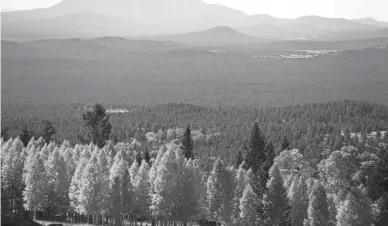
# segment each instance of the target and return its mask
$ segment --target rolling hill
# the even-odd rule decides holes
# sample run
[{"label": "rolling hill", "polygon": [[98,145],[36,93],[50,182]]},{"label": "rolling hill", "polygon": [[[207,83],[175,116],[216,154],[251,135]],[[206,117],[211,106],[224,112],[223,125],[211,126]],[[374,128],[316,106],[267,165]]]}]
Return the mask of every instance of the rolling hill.
[{"label": "rolling hill", "polygon": [[[66,38],[71,37],[97,37],[101,35],[113,35],[120,34],[124,36],[135,34],[140,35],[182,33],[211,28],[232,19],[237,19],[246,16],[245,13],[225,7],[211,4],[207,4],[199,0],[105,0],[65,0],[60,3],[50,8],[13,12],[6,12],[2,13],[2,25],[4,37],[9,39],[21,36],[25,39],[32,39],[62,37]],[[80,24],[76,23],[80,20]]]},{"label": "rolling hill", "polygon": [[372,18],[368,17],[369,18],[356,19],[352,20],[358,23],[369,25],[371,25],[379,27],[386,28],[388,27],[388,22],[386,22],[378,21]]},{"label": "rolling hill", "polygon": [[383,28],[385,22],[366,20],[357,21],[348,20],[341,18],[327,18],[316,16],[306,16],[295,19],[289,19],[277,18],[267,15],[253,15],[231,23],[231,27],[245,34],[260,38],[278,39],[285,40],[324,40],[329,41],[359,39],[368,38],[387,37]]},{"label": "rolling hill", "polygon": [[[41,39],[68,38],[93,38],[107,36],[137,37],[154,36],[170,36],[176,34],[193,33],[216,27],[227,26],[241,33],[258,38],[269,39],[293,40],[297,39],[320,40],[344,40],[366,38],[387,37],[384,29],[388,23],[374,20],[370,18],[355,20],[348,20],[340,18],[327,18],[316,16],[306,16],[294,19],[277,18],[266,14],[248,15],[237,10],[218,5],[205,3],[200,0],[63,0],[62,2],[49,8],[10,12],[2,12],[2,38],[7,40],[28,41]],[[224,43],[237,43],[229,40]],[[239,43],[242,38],[237,38]]]},{"label": "rolling hill", "polygon": [[229,27],[225,26],[219,26],[213,28],[197,32],[193,32],[182,34],[163,36],[155,37],[152,39],[159,40],[167,40],[179,43],[187,44],[191,45],[212,46],[232,45],[236,45],[254,43],[261,43],[266,42],[265,40],[248,36],[237,31]]}]

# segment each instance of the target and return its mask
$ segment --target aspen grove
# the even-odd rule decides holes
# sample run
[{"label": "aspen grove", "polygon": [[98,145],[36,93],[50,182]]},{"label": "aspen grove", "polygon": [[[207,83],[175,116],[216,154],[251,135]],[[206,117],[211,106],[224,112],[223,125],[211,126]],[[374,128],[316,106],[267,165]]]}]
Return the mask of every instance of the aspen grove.
[{"label": "aspen grove", "polygon": [[[381,143],[380,148],[361,150],[351,146],[322,154],[314,159],[304,156],[298,149],[285,149],[276,156],[271,154],[271,149],[262,145],[264,138],[256,139],[260,132],[255,124],[247,154],[239,166],[229,165],[220,158],[203,159],[194,157],[195,153],[186,158],[179,139],[163,140],[154,139],[150,154],[142,152],[141,146],[146,144],[133,139],[131,143],[115,143],[109,142],[101,148],[94,144],[73,146],[66,141],[59,145],[52,142],[47,144],[43,138],[30,140],[25,148],[19,137],[1,142],[2,192],[7,199],[2,200],[2,211],[20,215],[28,215],[37,219],[64,220],[75,223],[89,223],[97,225],[135,225],[150,221],[154,225],[185,225],[203,220],[210,221],[223,225],[302,225],[311,226],[332,225],[345,226],[384,225],[387,214],[387,143]],[[257,165],[257,156],[266,160]],[[252,151],[264,151],[260,155]]]}]

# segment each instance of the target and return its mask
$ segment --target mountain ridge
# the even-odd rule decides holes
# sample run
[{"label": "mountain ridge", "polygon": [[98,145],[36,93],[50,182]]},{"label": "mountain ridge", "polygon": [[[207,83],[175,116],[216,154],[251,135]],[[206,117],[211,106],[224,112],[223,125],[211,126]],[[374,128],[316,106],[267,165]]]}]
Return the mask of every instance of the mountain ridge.
[{"label": "mountain ridge", "polygon": [[384,28],[388,23],[368,18],[356,20],[349,20],[342,18],[326,18],[318,16],[305,16],[294,19],[278,18],[265,14],[248,15],[240,11],[220,5],[205,3],[199,0],[65,0],[48,8],[9,12],[2,12],[2,24],[3,38],[11,40],[34,40],[52,38],[89,38],[105,36],[120,36],[125,37],[148,36],[168,36],[172,34],[184,34],[203,31],[217,27],[227,26],[236,31],[252,38],[267,39],[295,40],[302,39],[339,40],[356,38],[387,37]]}]

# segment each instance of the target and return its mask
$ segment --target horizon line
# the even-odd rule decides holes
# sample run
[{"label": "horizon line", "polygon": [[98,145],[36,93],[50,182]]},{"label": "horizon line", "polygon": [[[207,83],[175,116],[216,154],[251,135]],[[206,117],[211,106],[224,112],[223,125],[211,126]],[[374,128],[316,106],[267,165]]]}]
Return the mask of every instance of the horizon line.
[{"label": "horizon line", "polygon": [[[225,7],[239,11],[249,16],[264,15],[272,17],[278,19],[297,19],[303,17],[318,17],[330,19],[341,19],[352,20],[371,19],[380,22],[388,23],[388,21],[376,19],[376,18],[372,16],[360,17],[348,18],[350,17],[334,17],[324,16],[313,14],[308,14],[300,15],[296,17],[277,17],[267,13],[248,13],[241,10],[226,6],[218,4],[210,3],[205,3],[208,4],[217,5]],[[20,12],[34,10],[44,9],[48,9],[58,4],[60,3],[58,3],[51,6],[46,7],[28,8],[17,8],[19,9],[13,8],[1,8],[0,6],[0,11],[1,13],[12,12]]]}]

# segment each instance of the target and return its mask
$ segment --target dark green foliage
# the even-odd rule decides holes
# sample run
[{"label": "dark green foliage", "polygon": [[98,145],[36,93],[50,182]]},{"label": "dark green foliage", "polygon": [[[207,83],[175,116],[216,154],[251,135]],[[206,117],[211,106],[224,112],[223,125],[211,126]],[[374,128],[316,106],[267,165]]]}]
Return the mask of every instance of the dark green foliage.
[{"label": "dark green foliage", "polygon": [[137,152],[135,157],[136,161],[138,164],[138,166],[142,166],[141,165],[143,158],[139,152]]},{"label": "dark green foliage", "polygon": [[194,157],[193,151],[194,143],[191,136],[191,131],[190,126],[187,126],[184,134],[182,139],[181,140],[181,148],[186,159],[189,159]]},{"label": "dark green foliage", "polygon": [[282,216],[281,215],[279,221],[277,225],[280,226],[293,226],[292,222],[291,211],[291,207],[288,203],[286,209],[284,212]]},{"label": "dark green foliage", "polygon": [[22,132],[23,133],[19,135],[20,140],[21,140],[24,146],[24,147],[28,147],[27,146],[32,137],[32,133],[29,131],[28,131],[27,127],[25,127]]},{"label": "dark green foliage", "polygon": [[239,150],[235,160],[235,164],[234,165],[236,169],[241,165],[244,160],[241,150],[240,152]]},{"label": "dark green foliage", "polygon": [[265,141],[260,130],[257,121],[253,126],[251,133],[249,142],[248,147],[245,146],[247,153],[245,159],[247,169],[251,168],[255,175],[262,165],[266,160],[265,147]]},{"label": "dark green foliage", "polygon": [[276,158],[275,151],[274,147],[272,143],[273,142],[269,142],[266,146],[266,160],[263,166],[264,181],[265,185],[269,178],[269,171],[272,166],[274,162],[275,156]]},{"label": "dark green foliage", "polygon": [[9,138],[8,130],[10,130],[6,127],[5,127],[1,129],[1,139],[2,137],[4,141],[7,141]]},{"label": "dark green foliage", "polygon": [[286,136],[284,136],[282,143],[282,151],[285,150],[289,150],[290,146],[290,142],[288,140]]},{"label": "dark green foliage", "polygon": [[107,141],[111,138],[112,126],[109,121],[109,115],[105,112],[105,108],[101,105],[100,104],[96,104],[92,110],[88,111],[82,115],[85,125],[88,131],[88,138],[84,139],[85,140],[89,140],[99,147],[100,148],[104,147]]},{"label": "dark green foliage", "polygon": [[266,147],[266,157],[268,164],[269,162],[269,167],[270,169],[272,165],[276,156],[275,155],[275,149],[273,144],[271,143],[273,142],[269,142]]},{"label": "dark green foliage", "polygon": [[45,121],[44,124],[44,128],[41,136],[43,137],[46,143],[50,143],[52,139],[52,137],[55,133],[56,135],[56,130],[53,125],[50,121]]},{"label": "dark green foliage", "polygon": [[144,152],[144,159],[150,166],[151,162],[151,158],[147,147]]}]

